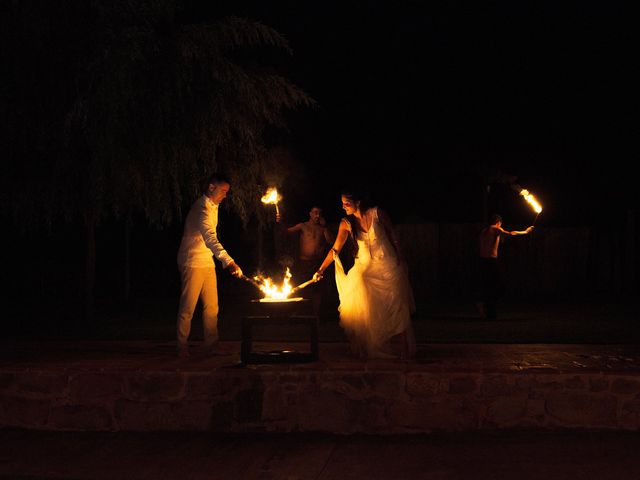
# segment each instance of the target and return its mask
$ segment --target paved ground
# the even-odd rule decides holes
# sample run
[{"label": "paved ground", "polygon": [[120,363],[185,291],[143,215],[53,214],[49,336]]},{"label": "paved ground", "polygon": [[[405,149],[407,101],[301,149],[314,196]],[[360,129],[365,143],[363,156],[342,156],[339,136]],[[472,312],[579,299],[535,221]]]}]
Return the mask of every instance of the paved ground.
[{"label": "paved ground", "polygon": [[640,434],[625,432],[529,432],[469,433],[387,437],[308,435],[239,436],[184,433],[58,433],[0,430],[0,479],[31,480],[57,479],[72,480],[202,479],[239,480],[296,480],[300,479],[331,480],[365,479],[370,480],[409,480],[414,479],[447,480],[493,479],[498,480],[575,480],[637,480],[640,476]]}]

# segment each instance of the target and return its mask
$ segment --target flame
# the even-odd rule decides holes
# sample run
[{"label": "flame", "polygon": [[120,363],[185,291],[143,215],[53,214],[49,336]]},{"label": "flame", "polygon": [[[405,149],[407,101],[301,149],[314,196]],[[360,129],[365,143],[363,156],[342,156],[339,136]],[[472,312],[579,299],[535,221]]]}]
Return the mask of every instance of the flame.
[{"label": "flame", "polygon": [[541,206],[536,199],[528,190],[524,189],[520,190],[520,195],[524,197],[527,202],[531,205],[534,211],[538,214],[542,212],[542,208]]},{"label": "flame", "polygon": [[283,300],[288,298],[291,293],[293,288],[289,281],[292,275],[289,268],[287,266],[283,282],[281,286],[276,285],[269,277],[255,276],[254,280],[260,284],[260,289],[265,295],[265,299],[274,300]]},{"label": "flame", "polygon": [[278,201],[282,199],[281,198],[277,191],[278,190],[274,187],[270,187],[265,194],[261,199],[262,202],[266,204],[276,204],[277,206]]}]

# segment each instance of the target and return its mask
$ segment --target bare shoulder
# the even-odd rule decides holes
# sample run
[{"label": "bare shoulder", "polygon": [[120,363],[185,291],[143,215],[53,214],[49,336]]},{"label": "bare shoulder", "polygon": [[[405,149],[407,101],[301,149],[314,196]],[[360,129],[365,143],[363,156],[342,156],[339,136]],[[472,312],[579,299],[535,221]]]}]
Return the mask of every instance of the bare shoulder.
[{"label": "bare shoulder", "polygon": [[351,225],[347,218],[342,218],[339,225],[339,229],[343,229],[349,231],[351,231]]}]

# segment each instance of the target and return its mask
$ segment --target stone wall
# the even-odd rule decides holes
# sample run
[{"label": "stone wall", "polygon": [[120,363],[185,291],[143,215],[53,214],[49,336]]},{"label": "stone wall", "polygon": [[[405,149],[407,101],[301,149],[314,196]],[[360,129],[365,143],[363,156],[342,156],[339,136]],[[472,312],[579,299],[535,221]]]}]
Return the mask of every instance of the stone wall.
[{"label": "stone wall", "polygon": [[0,375],[0,426],[47,430],[102,431],[164,431],[267,432],[314,432],[386,434],[516,428],[573,428],[638,430],[640,426],[640,375],[633,373],[604,374],[600,373],[562,374],[530,371],[505,373],[447,373],[393,370],[288,370],[249,368],[230,371],[200,372],[121,372],[108,370],[75,372],[21,371],[3,371]]}]

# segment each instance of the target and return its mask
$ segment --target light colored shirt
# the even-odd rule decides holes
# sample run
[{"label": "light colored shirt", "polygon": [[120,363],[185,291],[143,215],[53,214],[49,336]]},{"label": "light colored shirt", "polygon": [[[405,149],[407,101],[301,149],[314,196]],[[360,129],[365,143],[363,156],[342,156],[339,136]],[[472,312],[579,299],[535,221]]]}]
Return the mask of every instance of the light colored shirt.
[{"label": "light colored shirt", "polygon": [[218,217],[218,205],[211,201],[207,196],[203,195],[193,204],[186,218],[183,235],[178,253],[177,260],[179,266],[196,267],[209,267],[214,265],[213,257],[219,260],[225,269],[233,260],[218,239],[217,231]]}]

